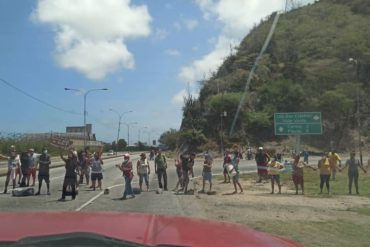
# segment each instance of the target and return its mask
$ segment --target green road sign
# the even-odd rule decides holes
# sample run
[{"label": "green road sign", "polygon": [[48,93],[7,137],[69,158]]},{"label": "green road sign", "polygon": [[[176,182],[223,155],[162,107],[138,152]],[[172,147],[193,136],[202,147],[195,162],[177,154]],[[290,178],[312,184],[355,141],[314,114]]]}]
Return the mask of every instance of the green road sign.
[{"label": "green road sign", "polygon": [[318,135],[322,134],[322,123],[321,112],[297,112],[293,113],[274,113],[274,123],[275,135]]}]

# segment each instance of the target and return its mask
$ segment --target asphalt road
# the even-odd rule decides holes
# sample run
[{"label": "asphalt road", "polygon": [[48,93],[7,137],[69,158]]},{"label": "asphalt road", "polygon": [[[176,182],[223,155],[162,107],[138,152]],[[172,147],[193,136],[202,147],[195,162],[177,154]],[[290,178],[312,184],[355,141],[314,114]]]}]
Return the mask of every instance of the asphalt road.
[{"label": "asphalt road", "polygon": [[[46,185],[43,183],[40,196],[16,197],[11,196],[10,187],[8,187],[8,194],[0,194],[0,208],[4,211],[99,211],[119,211],[142,212],[160,214],[168,214],[185,215],[200,216],[204,215],[201,209],[196,202],[197,195],[187,195],[177,194],[171,191],[175,186],[177,182],[177,178],[174,165],[174,161],[168,158],[167,161],[169,166],[167,170],[168,178],[168,187],[169,191],[164,191],[160,194],[156,193],[158,186],[158,182],[154,170],[154,162],[150,161],[151,170],[150,179],[150,191],[141,193],[134,198],[123,201],[119,200],[122,195],[124,184],[124,180],[121,172],[114,165],[122,163],[123,157],[109,159],[104,161],[103,182],[103,188],[109,188],[110,192],[107,196],[100,190],[94,191],[84,184],[80,186],[79,193],[75,200],[71,201],[71,197],[67,197],[65,202],[59,202],[65,171],[64,167],[55,168],[50,170],[51,186],[51,195],[46,195]],[[256,166],[254,161],[242,160],[239,166],[242,173],[256,172]],[[222,174],[222,160],[217,159],[214,163],[212,171],[214,175]],[[201,176],[203,160],[197,158],[194,170],[195,176]],[[5,182],[5,177],[0,177],[0,190],[3,191]],[[138,187],[138,176],[135,174],[133,181],[133,187]],[[138,155],[131,156],[131,158],[135,167]],[[36,182],[35,191],[37,191],[38,185]],[[230,183],[230,191],[234,190]],[[201,185],[196,185],[198,191]],[[190,187],[193,187],[192,182]]]},{"label": "asphalt road", "polygon": [[[179,195],[175,195],[172,191],[163,191],[163,194],[156,194],[158,183],[154,170],[154,162],[150,161],[151,170],[150,179],[150,191],[142,193],[135,198],[123,201],[117,199],[122,196],[124,180],[121,172],[114,165],[122,163],[122,157],[109,159],[104,161],[103,182],[103,188],[109,188],[110,192],[107,196],[100,190],[94,191],[85,184],[80,185],[79,194],[73,202],[70,197],[67,197],[65,202],[59,202],[65,171],[64,167],[55,168],[50,170],[50,189],[51,195],[46,195],[46,184],[43,183],[40,196],[17,197],[11,196],[11,186],[8,187],[8,194],[0,194],[0,208],[4,211],[79,211],[87,210],[100,211],[129,211],[155,213],[164,213],[169,214],[172,212],[178,214],[183,210],[178,199]],[[177,178],[173,160],[168,158],[168,189],[171,190],[176,186]],[[243,161],[240,166],[242,171],[251,171],[255,170],[255,166],[253,162],[249,162]],[[195,176],[201,176],[202,160],[198,159],[195,168]],[[216,161],[213,170],[215,174],[222,172],[221,161]],[[0,190],[3,191],[5,183],[5,177],[0,177]],[[135,174],[133,181],[133,187],[138,187],[138,176]],[[139,155],[130,157],[135,165]],[[38,184],[36,181],[35,190],[37,192]]]}]

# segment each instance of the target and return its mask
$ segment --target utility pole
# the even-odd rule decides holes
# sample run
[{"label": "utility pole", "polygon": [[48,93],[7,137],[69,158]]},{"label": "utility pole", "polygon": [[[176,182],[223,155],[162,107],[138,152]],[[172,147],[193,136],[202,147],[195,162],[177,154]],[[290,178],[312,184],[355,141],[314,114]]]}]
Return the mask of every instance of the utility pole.
[{"label": "utility pole", "polygon": [[363,165],[362,146],[361,131],[361,121],[360,104],[360,90],[358,87],[357,92],[357,113],[358,131],[358,135],[359,149],[360,161],[362,167]]}]

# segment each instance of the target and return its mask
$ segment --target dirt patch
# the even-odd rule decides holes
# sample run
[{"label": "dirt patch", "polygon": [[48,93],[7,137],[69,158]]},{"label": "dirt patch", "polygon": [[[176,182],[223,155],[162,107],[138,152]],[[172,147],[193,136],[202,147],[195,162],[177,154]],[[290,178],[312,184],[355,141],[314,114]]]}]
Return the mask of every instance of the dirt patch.
[{"label": "dirt patch", "polygon": [[274,219],[291,220],[303,220],[320,221],[331,220],[335,218],[339,219],[343,218],[347,219],[349,218],[357,221],[362,221],[363,217],[352,211],[353,208],[359,208],[370,207],[370,198],[355,196],[342,196],[323,198],[314,198],[301,195],[295,195],[293,191],[287,189],[282,186],[282,194],[270,194],[271,190],[270,183],[255,183],[253,180],[241,181],[244,190],[243,194],[235,194],[231,195],[234,189],[232,184],[225,184],[215,181],[214,188],[217,192],[217,195],[210,196],[206,194],[199,194],[200,200],[197,202],[202,204],[209,218],[234,222],[244,222],[247,218],[249,222]]}]

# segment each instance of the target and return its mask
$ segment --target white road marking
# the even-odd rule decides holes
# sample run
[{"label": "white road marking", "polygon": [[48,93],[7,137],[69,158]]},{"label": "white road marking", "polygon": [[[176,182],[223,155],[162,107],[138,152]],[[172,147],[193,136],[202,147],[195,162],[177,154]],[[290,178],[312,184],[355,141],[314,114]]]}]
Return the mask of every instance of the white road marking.
[{"label": "white road marking", "polygon": [[[102,195],[104,194],[104,191],[101,191],[101,192],[89,200],[85,203],[75,210],[76,211],[80,211],[87,206],[93,202],[97,199]],[[124,186],[124,184],[117,184],[112,186],[106,187],[109,189],[110,189],[120,186]],[[132,184],[137,184],[137,182],[132,182]]]}]

